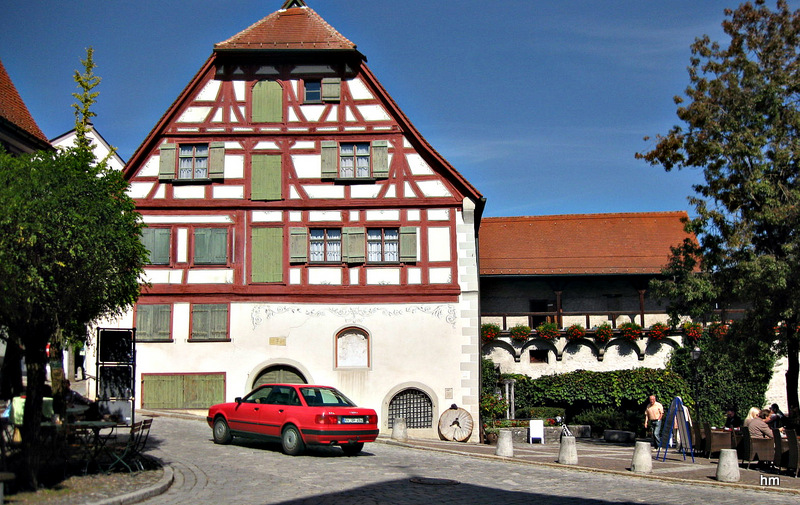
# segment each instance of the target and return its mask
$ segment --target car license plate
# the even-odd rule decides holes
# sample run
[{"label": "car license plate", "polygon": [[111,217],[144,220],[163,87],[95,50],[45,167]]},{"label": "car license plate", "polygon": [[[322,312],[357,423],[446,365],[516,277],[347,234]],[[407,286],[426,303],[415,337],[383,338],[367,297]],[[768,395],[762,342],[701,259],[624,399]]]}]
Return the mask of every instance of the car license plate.
[{"label": "car license plate", "polygon": [[342,419],[342,423],[345,424],[359,424],[363,423],[363,418],[361,417],[343,417]]}]

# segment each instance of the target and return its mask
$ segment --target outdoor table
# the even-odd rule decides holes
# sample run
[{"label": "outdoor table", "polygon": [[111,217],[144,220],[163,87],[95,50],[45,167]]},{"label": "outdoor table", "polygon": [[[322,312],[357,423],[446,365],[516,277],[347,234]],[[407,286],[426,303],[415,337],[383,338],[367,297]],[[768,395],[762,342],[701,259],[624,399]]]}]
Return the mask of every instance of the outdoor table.
[{"label": "outdoor table", "polygon": [[718,452],[722,449],[736,448],[733,445],[732,431],[728,430],[712,430],[710,431],[711,436],[710,453]]},{"label": "outdoor table", "polygon": [[85,461],[85,471],[88,471],[89,466],[96,463],[105,449],[108,441],[114,434],[114,428],[117,426],[115,422],[107,421],[76,421],[65,424],[66,429],[73,442],[77,444],[77,448],[81,456]]}]

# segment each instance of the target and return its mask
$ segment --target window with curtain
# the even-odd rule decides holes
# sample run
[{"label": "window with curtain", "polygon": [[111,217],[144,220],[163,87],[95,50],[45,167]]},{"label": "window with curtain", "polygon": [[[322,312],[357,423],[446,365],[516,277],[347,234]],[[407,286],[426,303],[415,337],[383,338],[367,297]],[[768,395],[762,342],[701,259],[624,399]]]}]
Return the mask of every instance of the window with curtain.
[{"label": "window with curtain", "polygon": [[340,172],[339,177],[344,178],[370,178],[370,144],[365,142],[363,143],[344,143],[340,144]]},{"label": "window with curtain", "polygon": [[179,150],[178,175],[178,179],[204,179],[208,178],[208,144],[181,144]]},{"label": "window with curtain", "polygon": [[342,258],[342,233],[340,229],[309,229],[309,258],[310,262],[341,262]]},{"label": "window with curtain", "polygon": [[367,262],[399,262],[399,232],[397,228],[371,228],[367,230]]}]

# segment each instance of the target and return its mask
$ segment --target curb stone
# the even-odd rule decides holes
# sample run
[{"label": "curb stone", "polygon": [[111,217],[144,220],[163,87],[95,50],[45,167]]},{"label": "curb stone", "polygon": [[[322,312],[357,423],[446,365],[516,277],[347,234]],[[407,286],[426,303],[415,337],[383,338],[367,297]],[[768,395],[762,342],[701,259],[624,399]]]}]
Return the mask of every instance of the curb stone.
[{"label": "curb stone", "polygon": [[160,480],[154,485],[119,496],[106,499],[86,505],[127,505],[137,503],[162,494],[167,491],[174,481],[174,471],[170,465],[162,466],[164,474]]}]

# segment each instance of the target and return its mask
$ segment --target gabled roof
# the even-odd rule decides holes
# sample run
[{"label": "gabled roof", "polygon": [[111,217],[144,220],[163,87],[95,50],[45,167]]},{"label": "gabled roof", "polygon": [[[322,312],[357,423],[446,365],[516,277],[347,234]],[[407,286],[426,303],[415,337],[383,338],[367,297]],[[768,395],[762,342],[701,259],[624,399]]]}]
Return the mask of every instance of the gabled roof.
[{"label": "gabled roof", "polygon": [[16,136],[27,137],[28,143],[32,145],[33,150],[49,146],[48,140],[34,120],[0,60],[0,126],[4,130],[16,130]]},{"label": "gabled roof", "polygon": [[520,217],[482,218],[479,238],[480,275],[592,275],[615,274],[658,274],[667,263],[671,246],[679,245],[685,238],[694,238],[685,232],[682,220],[689,217],[685,211],[673,212],[592,214]]},{"label": "gabled roof", "polygon": [[283,7],[230,38],[215,45],[215,51],[238,50],[337,50],[356,51],[356,45],[343,36],[303,2],[299,0],[291,0],[284,3]]}]

